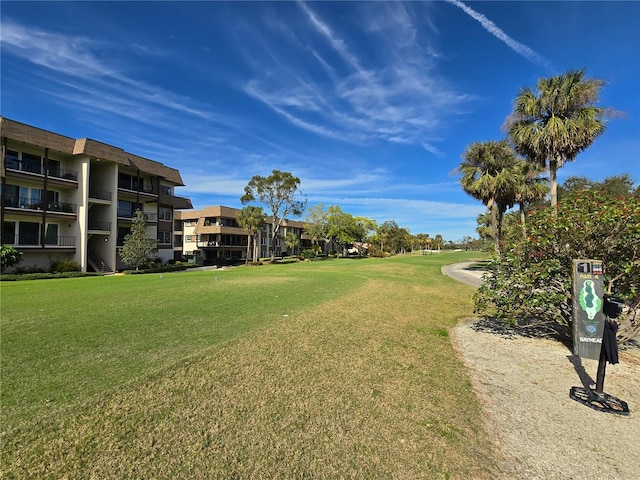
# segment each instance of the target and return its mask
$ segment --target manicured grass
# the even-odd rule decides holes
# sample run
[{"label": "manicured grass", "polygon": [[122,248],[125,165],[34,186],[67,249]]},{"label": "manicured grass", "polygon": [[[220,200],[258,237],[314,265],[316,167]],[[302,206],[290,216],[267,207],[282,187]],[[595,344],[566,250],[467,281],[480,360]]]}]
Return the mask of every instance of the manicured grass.
[{"label": "manicured grass", "polygon": [[440,275],[440,265],[479,258],[478,254],[449,254],[272,265],[215,271],[3,283],[0,287],[2,315],[2,470],[8,478],[492,478],[494,451],[482,427],[482,413],[467,376],[448,339],[448,329],[460,318],[471,314],[470,288]]}]

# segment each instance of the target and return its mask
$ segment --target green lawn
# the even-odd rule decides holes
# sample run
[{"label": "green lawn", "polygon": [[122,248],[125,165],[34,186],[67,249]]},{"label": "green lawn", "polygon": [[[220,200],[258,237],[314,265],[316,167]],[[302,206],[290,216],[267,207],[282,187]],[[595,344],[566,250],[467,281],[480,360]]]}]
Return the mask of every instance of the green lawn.
[{"label": "green lawn", "polygon": [[448,329],[460,318],[471,315],[471,288],[440,275],[441,264],[482,258],[477,254],[451,253],[428,256],[400,256],[386,259],[336,260],[207,271],[1,283],[2,473],[9,478],[493,478],[495,452],[483,428],[481,408],[471,388],[468,375],[449,342]]}]

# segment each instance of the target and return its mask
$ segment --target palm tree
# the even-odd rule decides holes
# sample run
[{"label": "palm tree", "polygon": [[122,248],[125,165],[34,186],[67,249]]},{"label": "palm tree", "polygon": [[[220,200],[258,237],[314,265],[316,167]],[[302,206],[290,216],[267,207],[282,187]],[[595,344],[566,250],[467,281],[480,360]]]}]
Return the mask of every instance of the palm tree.
[{"label": "palm tree", "polygon": [[248,231],[248,238],[246,258],[245,264],[248,264],[251,244],[252,238],[254,245],[253,261],[256,261],[257,255],[257,236],[260,229],[265,223],[265,216],[262,207],[250,206],[246,206],[238,212],[237,222],[239,226]]},{"label": "palm tree", "polygon": [[605,109],[595,105],[599,98],[600,90],[606,84],[602,80],[585,78],[585,69],[568,71],[555,77],[538,79],[536,91],[526,88],[522,88],[516,98],[513,112],[507,122],[508,135],[515,147],[516,151],[544,168],[548,166],[552,207],[557,211],[557,171],[566,162],[574,160],[578,153],[588,148],[605,129]]},{"label": "palm tree", "polygon": [[287,232],[285,238],[285,243],[287,247],[291,252],[290,255],[295,255],[297,251],[295,251],[298,246],[300,242],[299,238],[295,233],[291,232]]},{"label": "palm tree", "polygon": [[514,205],[516,200],[515,186],[518,180],[516,174],[518,170],[519,161],[514,151],[504,139],[503,141],[476,142],[470,145],[463,155],[464,160],[460,165],[459,169],[463,176],[460,181],[465,192],[484,203],[491,210],[491,223],[496,252],[500,253],[500,246],[502,223],[502,218],[507,209]]},{"label": "palm tree", "polygon": [[444,241],[442,235],[438,234],[436,234],[433,240],[433,246],[437,248],[438,251],[440,251],[443,245]]},{"label": "palm tree", "polygon": [[518,164],[515,182],[515,201],[519,206],[520,221],[523,238],[526,238],[525,210],[526,206],[542,201],[545,198],[549,191],[546,178],[540,177],[541,171],[537,165],[527,161],[523,161]]}]

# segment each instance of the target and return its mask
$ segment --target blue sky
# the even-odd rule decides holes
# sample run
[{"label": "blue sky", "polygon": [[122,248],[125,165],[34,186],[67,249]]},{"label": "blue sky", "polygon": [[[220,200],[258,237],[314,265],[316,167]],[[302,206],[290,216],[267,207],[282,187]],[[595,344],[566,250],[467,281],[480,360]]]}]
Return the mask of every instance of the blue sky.
[{"label": "blue sky", "polygon": [[597,180],[627,172],[640,181],[640,2],[478,2],[474,1],[386,2],[5,2],[1,3],[1,115],[75,138],[90,137],[179,169],[186,185],[177,193],[191,198],[196,208],[219,204],[239,208],[243,188],[253,175],[267,175],[275,168],[297,175],[309,204],[339,205],[345,212],[379,221],[393,220],[413,233],[441,234],[447,241],[475,235],[476,217],[485,207],[461,191],[456,168],[470,142],[503,139],[502,126],[520,87],[534,87],[538,78],[556,75],[569,69],[586,68],[588,76],[606,80],[600,104],[626,114],[611,121],[603,137],[559,172],[559,181],[575,174]]}]

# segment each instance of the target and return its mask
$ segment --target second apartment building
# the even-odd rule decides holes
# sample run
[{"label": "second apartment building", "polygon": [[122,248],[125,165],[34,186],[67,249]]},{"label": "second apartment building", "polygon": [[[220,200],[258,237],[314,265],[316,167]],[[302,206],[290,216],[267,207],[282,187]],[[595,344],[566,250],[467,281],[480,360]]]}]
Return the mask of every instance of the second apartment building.
[{"label": "second apartment building", "polygon": [[[175,244],[177,250],[183,258],[200,260],[205,264],[221,264],[246,260],[247,252],[248,232],[237,224],[239,209],[223,206],[210,206],[200,210],[184,210],[176,212],[176,237]],[[285,220],[282,225],[276,239],[276,256],[296,255],[303,250],[311,247],[311,241],[304,232],[304,223],[299,221]],[[273,226],[268,216],[265,224],[258,234],[259,258],[270,257],[270,244]],[[298,240],[298,245],[291,247],[286,244],[287,233],[293,233]],[[248,256],[250,261],[255,261],[252,257],[253,246]]]}]

